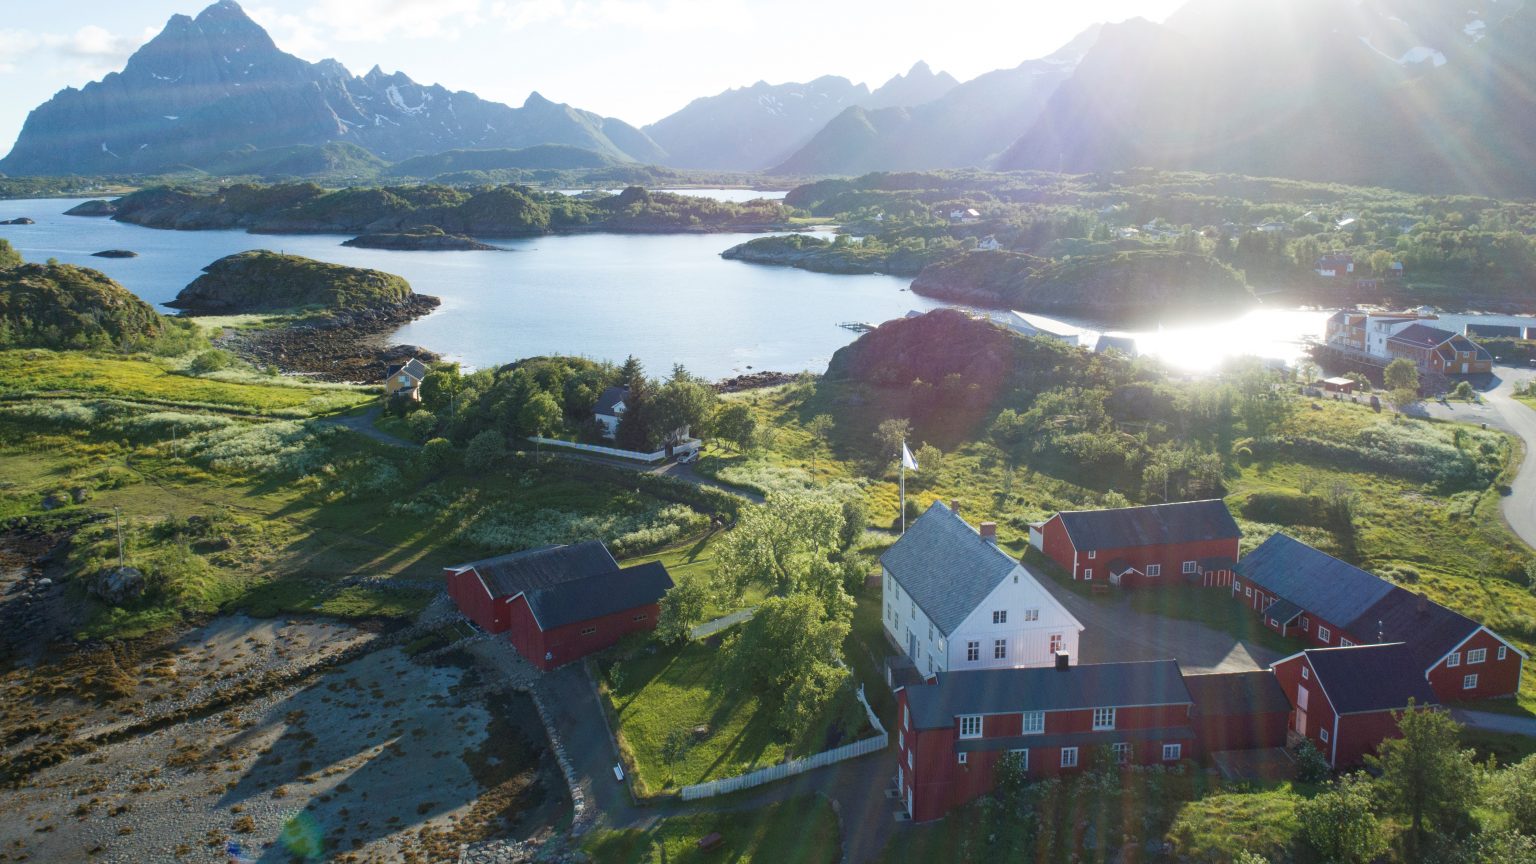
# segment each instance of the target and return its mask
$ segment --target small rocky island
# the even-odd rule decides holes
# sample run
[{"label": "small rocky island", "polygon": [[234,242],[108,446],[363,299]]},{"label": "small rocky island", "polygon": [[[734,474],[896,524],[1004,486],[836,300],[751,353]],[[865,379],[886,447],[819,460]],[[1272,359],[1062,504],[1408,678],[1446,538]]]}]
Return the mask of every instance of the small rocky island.
[{"label": "small rocky island", "polygon": [[377,382],[388,358],[403,352],[384,344],[384,335],[438,307],[440,299],[415,293],[402,277],[374,270],[347,267],[269,251],[252,251],[225,257],[211,264],[168,305],[190,315],[289,314],[299,316],[282,327],[228,330],[218,342],[253,361],[331,381]]},{"label": "small rocky island", "polygon": [[92,257],[112,259],[126,259],[138,257],[138,253],[129,250],[113,249],[111,250],[105,250],[92,253]]},{"label": "small rocky island", "polygon": [[435,225],[395,232],[378,232],[364,234],[346,241],[341,245],[351,247],[403,251],[497,251],[498,247],[487,244],[465,235],[450,234]]},{"label": "small rocky island", "polygon": [[31,225],[36,224],[34,219],[26,217],[20,217],[15,219],[0,221],[0,225]]},{"label": "small rocky island", "polygon": [[87,217],[110,217],[118,211],[116,205],[110,201],[99,199],[84,202],[66,211],[63,215]]}]

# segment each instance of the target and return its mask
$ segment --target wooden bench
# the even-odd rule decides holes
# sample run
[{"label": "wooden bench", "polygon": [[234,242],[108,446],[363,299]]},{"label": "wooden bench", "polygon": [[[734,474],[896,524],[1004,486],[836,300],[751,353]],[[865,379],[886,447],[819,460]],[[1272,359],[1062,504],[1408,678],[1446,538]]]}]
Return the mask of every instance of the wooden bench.
[{"label": "wooden bench", "polygon": [[697,842],[697,848],[701,851],[711,851],[723,845],[724,839],[722,835],[718,832],[713,832],[701,838]]}]

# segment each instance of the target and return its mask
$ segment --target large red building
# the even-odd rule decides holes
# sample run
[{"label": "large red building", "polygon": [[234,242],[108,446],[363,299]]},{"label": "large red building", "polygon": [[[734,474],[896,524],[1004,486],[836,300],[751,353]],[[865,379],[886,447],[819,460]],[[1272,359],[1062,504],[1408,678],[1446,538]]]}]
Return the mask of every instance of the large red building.
[{"label": "large red building", "polygon": [[1287,741],[1287,730],[1292,706],[1273,673],[1266,670],[1254,671],[1184,675],[1184,681],[1194,702],[1192,721],[1200,748],[1204,754],[1230,750],[1255,750],[1284,747]]},{"label": "large red building", "polygon": [[1518,690],[1525,654],[1486,627],[1431,600],[1353,566],[1283,534],[1275,534],[1239,562],[1232,586],[1233,597],[1261,616],[1267,627],[1319,647],[1344,647],[1399,642],[1408,646],[1393,655],[1429,684],[1439,702],[1454,702],[1515,695]]},{"label": "large red building", "polygon": [[1104,580],[1111,584],[1132,587],[1166,584],[1230,585],[1232,569],[1238,557],[1241,532],[1222,499],[1100,510],[1059,512],[1040,526],[1031,528],[1031,543],[1079,581]]},{"label": "large red building", "polygon": [[1108,746],[1119,761],[1137,764],[1171,764],[1195,755],[1196,737],[1190,721],[1193,701],[1175,660],[1070,666],[1063,654],[1056,666],[950,672],[939,677],[937,683],[904,687],[898,693],[898,785],[909,813],[915,821],[929,821],[994,789],[996,764],[1008,753],[1019,753],[1032,780],[1083,769],[1096,749]]},{"label": "large red building", "polygon": [[628,633],[655,628],[661,598],[674,584],[664,566],[659,561],[622,569],[601,542],[590,541],[578,544],[540,548],[447,568],[445,572],[448,592],[465,616],[490,633],[505,633],[523,657],[546,671],[612,645]]},{"label": "large red building", "polygon": [[1292,706],[1292,729],[1310,739],[1335,769],[1360,765],[1366,755],[1374,752],[1383,740],[1400,736],[1397,715],[1411,706],[1432,706],[1436,701],[1434,692],[1416,668],[1416,653],[1411,646],[1399,643],[1320,649],[1309,649],[1276,662],[1271,669]]}]

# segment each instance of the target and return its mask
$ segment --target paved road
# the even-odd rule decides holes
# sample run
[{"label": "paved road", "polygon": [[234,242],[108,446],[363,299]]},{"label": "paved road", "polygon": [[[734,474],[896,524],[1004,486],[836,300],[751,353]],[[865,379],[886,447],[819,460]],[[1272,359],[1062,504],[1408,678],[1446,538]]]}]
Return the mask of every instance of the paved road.
[{"label": "paved road", "polygon": [[323,419],[321,423],[351,430],[388,446],[407,448],[418,448],[417,444],[388,434],[377,428],[375,423],[382,414],[382,406],[375,405],[362,414],[353,414]]},{"label": "paved road", "polygon": [[653,465],[632,462],[572,451],[560,451],[550,448],[543,451],[544,455],[577,461],[583,461],[634,472],[667,477],[692,485],[711,488],[726,492],[756,503],[764,503],[764,497],[760,494],[712,479],[698,473],[692,465],[686,465],[674,461]]},{"label": "paved road", "polygon": [[1488,731],[1536,737],[1536,717],[1508,715],[1460,709],[1452,709],[1451,713],[1454,719],[1467,726]]},{"label": "paved road", "polygon": [[1503,515],[1513,531],[1530,546],[1536,547],[1536,410],[1513,398],[1514,385],[1530,379],[1530,372],[1521,373],[1500,366],[1498,386],[1485,393],[1487,401],[1499,418],[1501,427],[1518,435],[1525,443],[1525,457],[1502,503]]}]

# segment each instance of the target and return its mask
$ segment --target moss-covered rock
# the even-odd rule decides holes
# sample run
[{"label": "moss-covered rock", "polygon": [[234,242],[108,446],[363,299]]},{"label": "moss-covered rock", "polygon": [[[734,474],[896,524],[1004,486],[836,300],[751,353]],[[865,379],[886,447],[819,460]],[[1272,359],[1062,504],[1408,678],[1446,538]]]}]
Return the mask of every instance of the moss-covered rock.
[{"label": "moss-covered rock", "polygon": [[382,310],[410,304],[415,296],[409,284],[401,277],[373,270],[347,267],[268,251],[251,251],[225,257],[210,265],[168,305],[193,314],[231,314],[282,311],[316,307],[335,312]]},{"label": "moss-covered rock", "polygon": [[152,341],[163,334],[167,323],[152,307],[97,270],[57,264],[3,264],[10,250],[0,240],[0,319],[0,344],[7,347],[96,348],[130,347]]}]

